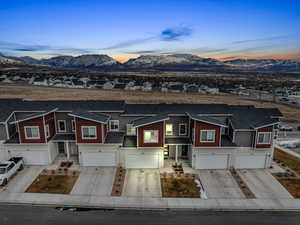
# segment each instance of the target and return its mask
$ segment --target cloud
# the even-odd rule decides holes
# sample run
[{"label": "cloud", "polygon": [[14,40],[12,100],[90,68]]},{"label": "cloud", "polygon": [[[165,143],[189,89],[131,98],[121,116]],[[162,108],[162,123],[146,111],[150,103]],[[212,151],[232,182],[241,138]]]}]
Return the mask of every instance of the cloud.
[{"label": "cloud", "polygon": [[275,36],[263,38],[252,39],[246,40],[241,40],[232,42],[231,44],[243,44],[259,42],[270,41],[280,40],[291,39],[298,39],[300,38],[300,34],[294,34],[292,35],[287,35]]},{"label": "cloud", "polygon": [[176,41],[182,39],[191,35],[192,33],[192,29],[188,27],[180,26],[182,27],[176,27],[164,29],[160,34],[160,40],[165,41]]},{"label": "cloud", "polygon": [[180,27],[167,28],[161,31],[158,35],[150,36],[146,38],[138,39],[134,40],[130,40],[123,42],[118,43],[111,46],[100,49],[101,50],[108,50],[125,48],[130,47],[141,44],[153,41],[166,41],[164,42],[176,41],[181,40],[191,35],[192,33],[192,29],[188,27],[184,26],[178,26]]}]

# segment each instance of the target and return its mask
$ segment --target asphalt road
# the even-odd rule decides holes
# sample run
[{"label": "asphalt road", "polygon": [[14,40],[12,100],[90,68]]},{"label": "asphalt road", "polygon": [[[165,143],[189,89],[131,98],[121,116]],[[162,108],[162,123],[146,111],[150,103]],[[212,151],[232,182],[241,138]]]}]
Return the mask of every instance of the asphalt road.
[{"label": "asphalt road", "polygon": [[100,210],[78,211],[61,211],[55,208],[31,206],[8,206],[0,205],[0,224],[3,225],[67,225],[84,225],[103,224],[116,225],[120,224],[125,225],[157,225],[161,224],[166,225],[181,225],[185,224],[192,225],[196,224],[211,225],[251,225],[298,225],[300,220],[300,212],[264,212],[260,211],[256,212],[225,212],[203,211],[151,211],[119,210]]}]

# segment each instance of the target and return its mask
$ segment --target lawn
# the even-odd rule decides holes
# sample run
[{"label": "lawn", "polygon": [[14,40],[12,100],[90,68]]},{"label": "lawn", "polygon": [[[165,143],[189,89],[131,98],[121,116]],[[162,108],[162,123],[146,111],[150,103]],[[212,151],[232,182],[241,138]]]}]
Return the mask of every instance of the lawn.
[{"label": "lawn", "polygon": [[300,159],[296,157],[284,152],[277,148],[275,148],[274,155],[274,159],[276,160],[280,160],[282,162],[288,167],[293,170],[300,175]]},{"label": "lawn", "polygon": [[40,174],[35,180],[27,189],[26,192],[35,193],[40,193],[59,194],[69,194],[71,191],[78,177],[78,175],[48,175]]},{"label": "lawn", "polygon": [[194,181],[194,179],[190,178],[161,178],[162,196],[162,197],[187,198],[199,198],[200,196],[199,189]]},{"label": "lawn", "polygon": [[284,179],[277,179],[287,190],[294,198],[300,198],[300,179],[290,179],[286,178]]}]

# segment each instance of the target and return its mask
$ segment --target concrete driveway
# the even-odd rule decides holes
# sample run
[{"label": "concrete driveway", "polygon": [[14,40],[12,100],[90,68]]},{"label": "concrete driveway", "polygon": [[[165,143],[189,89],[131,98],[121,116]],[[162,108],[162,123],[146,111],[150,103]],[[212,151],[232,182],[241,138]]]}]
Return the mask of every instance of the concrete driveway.
[{"label": "concrete driveway", "polygon": [[126,177],[124,186],[122,196],[131,197],[160,197],[162,196],[161,191],[160,176],[159,171],[158,169],[128,169],[126,173]]},{"label": "concrete driveway", "polygon": [[74,186],[71,192],[71,195],[86,195],[105,196],[109,196],[111,195],[112,187],[115,176],[116,169],[111,167],[101,167],[103,168],[95,167],[81,167],[80,169],[80,173],[79,177]]},{"label": "concrete driveway", "polygon": [[238,199],[245,198],[244,194],[242,192],[234,179],[231,175],[230,171],[226,170],[197,170],[201,181],[203,185],[206,192],[208,198],[234,199]]},{"label": "concrete driveway", "polygon": [[26,190],[30,185],[36,178],[41,172],[45,167],[46,166],[25,166],[23,170],[18,172],[13,178],[9,181],[7,186],[3,188],[4,193],[5,192],[14,193],[22,193],[26,191]]},{"label": "concrete driveway", "polygon": [[292,197],[286,189],[272,176],[268,170],[262,169],[250,169],[248,170],[239,170],[239,173],[242,178],[247,185],[257,198],[267,198],[271,199],[286,198],[292,198]]}]

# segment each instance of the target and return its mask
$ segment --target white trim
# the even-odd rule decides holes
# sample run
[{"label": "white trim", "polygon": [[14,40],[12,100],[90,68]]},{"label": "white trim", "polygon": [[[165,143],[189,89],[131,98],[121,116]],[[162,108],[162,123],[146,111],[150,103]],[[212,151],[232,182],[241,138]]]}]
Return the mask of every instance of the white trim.
[{"label": "white trim", "polygon": [[[192,116],[191,114],[187,113],[188,116],[193,119],[193,120],[202,122],[218,126],[223,127],[229,127],[226,125],[221,124],[208,121],[199,119]],[[214,115],[212,114],[213,115],[208,115],[210,116]]]},{"label": "white trim", "polygon": [[[66,120],[57,120],[58,126],[58,132],[61,133],[66,133],[67,131]],[[60,122],[63,122],[64,124],[65,130],[61,130],[60,127]]]},{"label": "white trim", "polygon": [[[50,133],[49,124],[45,124],[45,135],[46,139],[50,137]],[[48,132],[48,136],[47,134]],[[48,128],[48,129],[47,130],[47,128]]]},{"label": "white trim", "polygon": [[[256,144],[259,145],[271,144],[272,134],[272,132],[257,132],[257,137]],[[269,142],[264,142],[260,143],[259,140],[259,135],[261,134],[266,135],[264,134],[269,134],[270,136]]]},{"label": "white trim", "polygon": [[72,132],[75,132],[76,129],[74,128],[76,127],[75,124],[75,118],[71,120],[71,128]]},{"label": "white trim", "polygon": [[164,119],[163,119],[152,122],[146,123],[141,125],[135,126],[134,127],[138,128],[139,127],[148,125],[156,123],[165,121],[171,119],[169,117]]},{"label": "white trim", "polygon": [[42,113],[37,115],[34,115],[30,117],[24,119],[18,120],[11,122],[11,124],[22,122],[33,119],[46,116],[47,115],[53,112],[56,112],[57,110],[57,108],[54,109],[50,111],[42,111]]},{"label": "white trim", "polygon": [[[95,126],[81,126],[81,138],[85,140],[88,139],[97,139],[97,135],[98,137],[97,132],[97,127]],[[89,128],[87,129],[94,128],[95,130],[95,137],[84,137],[83,129],[85,128]]]},{"label": "white trim", "polygon": [[[187,124],[185,123],[179,123],[179,136],[187,136],[188,135],[187,130]],[[180,131],[182,130],[180,128],[183,124],[185,127],[185,133],[181,133]]]},{"label": "white trim", "polygon": [[265,125],[259,127],[255,127],[254,129],[258,129],[270,126],[273,126],[280,123],[279,121],[277,122]]},{"label": "white trim", "polygon": [[[109,120],[109,131],[114,132],[119,132],[120,126],[120,121],[119,120]],[[118,125],[118,129],[111,129],[111,125],[112,121],[116,122],[117,121]]]},{"label": "white trim", "polygon": [[[212,130],[201,130],[200,133],[200,143],[214,143],[216,140],[216,130],[210,129]],[[205,132],[203,131],[209,132],[207,131],[212,132],[213,131],[214,132],[213,141],[203,141],[201,140],[202,136],[202,132]]]},{"label": "white trim", "polygon": [[80,116],[70,113],[67,115],[80,118],[86,120],[95,122],[100,123],[105,123],[103,124],[107,123],[107,120],[109,120],[110,116],[105,122],[101,121],[92,119],[85,117]]},{"label": "white trim", "polygon": [[47,138],[48,138],[46,134],[46,129],[45,116],[43,116],[43,125],[44,131],[45,143],[49,142],[47,140]]},{"label": "white trim", "polygon": [[[24,126],[24,130],[25,138],[28,139],[40,139],[40,127],[38,126]],[[28,128],[37,128],[38,130],[38,137],[29,137],[28,138],[27,133],[26,129]]]}]

